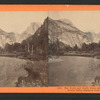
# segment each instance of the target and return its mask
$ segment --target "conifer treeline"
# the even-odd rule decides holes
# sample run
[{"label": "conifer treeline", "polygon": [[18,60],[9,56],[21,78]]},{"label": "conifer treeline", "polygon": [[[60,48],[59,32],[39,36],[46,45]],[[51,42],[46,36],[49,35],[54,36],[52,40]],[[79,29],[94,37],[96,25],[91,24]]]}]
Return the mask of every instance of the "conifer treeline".
[{"label": "conifer treeline", "polygon": [[[100,52],[100,42],[98,43],[91,43],[89,44],[83,43],[80,49],[76,44],[74,47],[68,46],[70,45],[65,45],[58,42],[58,43],[49,44],[49,49],[48,47],[49,55],[51,55],[55,54],[55,55],[59,54],[63,54],[65,52],[73,51],[88,52],[92,52],[90,51],[96,52]],[[36,48],[34,48],[33,44],[31,42],[29,43],[25,41],[21,43],[7,44],[6,44],[4,49],[0,48],[0,52],[6,52],[11,53],[20,52],[24,52],[31,53],[36,52]],[[41,50],[37,48],[38,53],[41,52],[41,53],[44,51],[38,51]]]},{"label": "conifer treeline", "polygon": [[[83,43],[81,47],[79,47],[76,45],[74,47],[72,47],[68,45],[61,44],[59,43],[59,44],[58,43],[57,44],[56,43],[53,43],[53,44],[49,44],[49,55],[55,55],[59,53],[59,54],[64,54],[66,52],[72,51],[73,52],[73,51],[79,51],[79,52],[87,52],[87,53],[90,53],[90,52],[100,52],[100,40],[99,43],[90,43],[90,44]],[[57,46],[60,45],[60,46]],[[58,44],[58,45],[57,44]]]}]

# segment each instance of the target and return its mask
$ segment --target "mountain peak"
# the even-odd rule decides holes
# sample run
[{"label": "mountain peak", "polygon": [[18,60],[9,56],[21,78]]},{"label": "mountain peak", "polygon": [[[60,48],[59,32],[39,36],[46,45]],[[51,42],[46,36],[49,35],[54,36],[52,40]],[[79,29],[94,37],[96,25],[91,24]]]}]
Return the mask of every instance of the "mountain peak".
[{"label": "mountain peak", "polygon": [[0,30],[0,35],[5,35],[7,33],[1,29]]},{"label": "mountain peak", "polygon": [[65,19],[60,19],[57,21],[62,21],[66,23],[66,24],[70,24],[73,25],[71,21],[68,19],[63,18]]},{"label": "mountain peak", "polygon": [[3,31],[1,28],[0,31]]},{"label": "mountain peak", "polygon": [[34,22],[30,23],[30,26],[35,27],[33,26],[38,26],[42,23],[37,22]]},{"label": "mountain peak", "polygon": [[48,17],[44,20],[47,21],[53,21],[53,19],[49,17]]},{"label": "mountain peak", "polygon": [[44,20],[55,21],[61,21],[67,23],[65,24],[69,24],[73,25],[71,21],[70,20],[65,18],[61,19],[55,20],[49,17],[48,17]]},{"label": "mountain peak", "polygon": [[35,35],[34,34],[41,25],[41,23],[37,22],[34,22],[30,23],[30,24],[26,29],[19,37],[19,39],[16,39],[20,42],[21,42],[25,39],[31,36],[31,35]]}]

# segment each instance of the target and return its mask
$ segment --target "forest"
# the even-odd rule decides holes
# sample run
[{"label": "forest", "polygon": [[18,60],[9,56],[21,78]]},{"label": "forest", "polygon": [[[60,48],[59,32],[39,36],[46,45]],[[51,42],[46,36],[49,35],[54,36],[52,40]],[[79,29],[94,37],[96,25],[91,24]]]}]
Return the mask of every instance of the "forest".
[{"label": "forest", "polygon": [[96,55],[100,55],[100,40],[99,43],[91,43],[89,44],[83,43],[81,47],[79,47],[76,45],[73,47],[72,47],[68,45],[66,45],[58,41],[56,43],[50,44],[47,46],[49,47],[45,46],[43,47],[41,43],[41,47],[33,45],[32,40],[31,42],[23,41],[22,43],[18,43],[10,44],[7,43],[5,46],[5,48],[0,48],[0,55],[8,55],[6,56],[10,55],[8,56],[12,55],[16,57],[27,59],[34,60],[43,59],[47,59],[47,47],[48,49],[48,56],[51,55],[61,55],[73,53],[72,54],[86,53],[91,55],[91,54],[95,56]]},{"label": "forest", "polygon": [[50,44],[49,45],[49,55],[61,55],[72,54],[76,55],[74,54],[80,54],[78,53],[83,54],[84,52],[85,56],[87,54],[94,55],[92,56],[100,55],[100,40],[99,43],[91,43],[89,44],[83,43],[81,47],[78,47],[76,44],[74,47],[68,46],[70,45],[66,45],[62,43],[61,44],[58,40],[56,43]]},{"label": "forest", "polygon": [[38,47],[34,47],[32,43],[33,42],[29,42],[23,41],[22,43],[18,43],[10,44],[7,43],[4,48],[0,48],[0,55],[3,56],[17,57],[23,59],[35,60],[46,59],[46,51]]}]

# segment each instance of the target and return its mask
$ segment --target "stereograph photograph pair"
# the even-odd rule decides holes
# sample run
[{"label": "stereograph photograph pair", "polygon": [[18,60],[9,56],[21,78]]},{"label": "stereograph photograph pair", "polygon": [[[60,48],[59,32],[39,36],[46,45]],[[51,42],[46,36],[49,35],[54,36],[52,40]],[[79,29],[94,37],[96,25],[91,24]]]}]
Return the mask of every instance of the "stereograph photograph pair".
[{"label": "stereograph photograph pair", "polygon": [[0,12],[0,87],[38,87],[61,86],[100,86],[100,72],[99,74],[100,68],[100,11],[7,11],[3,12],[4,11]]}]

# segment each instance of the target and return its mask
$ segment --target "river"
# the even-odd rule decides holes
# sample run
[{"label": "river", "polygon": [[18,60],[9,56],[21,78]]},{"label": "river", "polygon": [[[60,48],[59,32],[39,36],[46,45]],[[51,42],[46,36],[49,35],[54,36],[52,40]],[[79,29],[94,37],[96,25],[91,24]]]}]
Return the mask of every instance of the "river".
[{"label": "river", "polygon": [[19,76],[27,76],[27,72],[25,71],[23,66],[21,65],[26,63],[26,60],[16,58],[10,57],[0,57],[0,87],[16,87],[16,84],[14,83],[16,83]]},{"label": "river", "polygon": [[92,82],[94,82],[94,78],[97,76],[100,76],[100,59],[98,59],[90,57],[86,57],[72,56],[60,56],[60,57],[54,60],[49,61],[49,85],[52,86],[92,86]]}]

